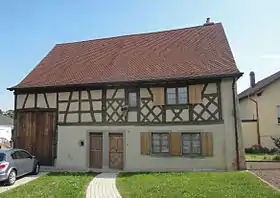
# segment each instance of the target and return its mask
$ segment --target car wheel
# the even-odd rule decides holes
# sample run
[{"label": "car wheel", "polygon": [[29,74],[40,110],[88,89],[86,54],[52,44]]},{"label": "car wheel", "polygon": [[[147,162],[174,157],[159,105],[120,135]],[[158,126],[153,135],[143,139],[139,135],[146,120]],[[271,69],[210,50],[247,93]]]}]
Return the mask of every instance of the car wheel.
[{"label": "car wheel", "polygon": [[40,165],[37,163],[33,170],[32,174],[37,175],[39,173],[40,169]]},{"label": "car wheel", "polygon": [[7,184],[9,185],[13,185],[15,183],[16,179],[16,171],[15,170],[11,170],[11,171],[8,177]]}]

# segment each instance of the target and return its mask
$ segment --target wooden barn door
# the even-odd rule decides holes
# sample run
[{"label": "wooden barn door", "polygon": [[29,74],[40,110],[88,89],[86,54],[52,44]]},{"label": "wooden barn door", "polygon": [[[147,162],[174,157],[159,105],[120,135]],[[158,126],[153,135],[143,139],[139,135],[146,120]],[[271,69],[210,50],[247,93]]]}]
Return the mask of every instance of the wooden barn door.
[{"label": "wooden barn door", "polygon": [[103,142],[102,133],[91,133],[90,136],[90,144],[89,167],[92,168],[96,168],[100,169],[102,168],[103,160]]},{"label": "wooden barn door", "polygon": [[36,112],[37,116],[36,117],[36,124],[37,122],[36,131],[36,140],[35,145],[36,145],[34,154],[39,157],[38,158],[41,164],[46,165],[52,165],[52,139],[55,133],[55,112]]},{"label": "wooden barn door", "polygon": [[30,152],[31,154],[36,156],[39,160],[41,165],[53,165],[52,148],[52,140],[55,133],[56,114],[52,111],[36,111],[24,112],[17,112],[17,128],[16,132],[15,137],[14,147],[24,149]]},{"label": "wooden barn door", "polygon": [[110,134],[109,137],[109,167],[113,169],[122,169],[123,167],[123,135],[121,134]]}]

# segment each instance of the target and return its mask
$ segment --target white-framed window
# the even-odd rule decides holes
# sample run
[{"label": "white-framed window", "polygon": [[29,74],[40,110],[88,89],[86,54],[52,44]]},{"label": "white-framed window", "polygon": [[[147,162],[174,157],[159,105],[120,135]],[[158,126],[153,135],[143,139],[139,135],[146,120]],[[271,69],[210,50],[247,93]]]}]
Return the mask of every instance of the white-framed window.
[{"label": "white-framed window", "polygon": [[169,105],[176,104],[187,104],[187,87],[179,87],[175,88],[167,88],[166,91],[167,104]]},{"label": "white-framed window", "polygon": [[200,155],[201,153],[201,137],[200,133],[183,133],[182,136],[182,151],[183,155]]},{"label": "white-framed window", "polygon": [[280,125],[280,105],[277,105],[277,121]]},{"label": "white-framed window", "polygon": [[167,133],[152,133],[152,152],[155,153],[169,153],[169,134]]}]

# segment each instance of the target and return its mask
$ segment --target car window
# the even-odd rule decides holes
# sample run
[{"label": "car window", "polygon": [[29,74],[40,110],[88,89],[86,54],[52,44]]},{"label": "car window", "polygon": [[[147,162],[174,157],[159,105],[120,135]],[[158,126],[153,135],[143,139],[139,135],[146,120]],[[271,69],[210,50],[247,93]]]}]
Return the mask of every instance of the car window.
[{"label": "car window", "polygon": [[0,162],[5,160],[5,153],[0,153]]},{"label": "car window", "polygon": [[19,151],[20,159],[24,159],[32,157],[29,155],[31,154],[26,153],[28,152],[23,151]]},{"label": "car window", "polygon": [[11,156],[13,160],[18,159],[20,159],[20,156],[19,151],[16,151],[12,153]]}]

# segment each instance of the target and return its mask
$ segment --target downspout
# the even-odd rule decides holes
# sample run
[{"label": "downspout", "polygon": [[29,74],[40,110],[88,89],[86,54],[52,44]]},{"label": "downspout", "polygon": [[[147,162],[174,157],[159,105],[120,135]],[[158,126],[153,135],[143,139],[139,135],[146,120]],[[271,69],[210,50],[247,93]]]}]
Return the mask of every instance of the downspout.
[{"label": "downspout", "polygon": [[16,91],[13,92],[14,96],[14,113],[13,124],[13,128],[11,133],[12,133],[11,137],[11,141],[10,144],[11,148],[14,148],[15,146],[15,139],[17,138],[15,138],[18,133],[17,120],[17,96],[18,98],[17,93]]},{"label": "downspout", "polygon": [[257,136],[258,146],[261,146],[260,134],[259,125],[259,117],[258,102],[257,101],[253,99],[249,96],[249,100],[253,101],[255,103],[256,107],[254,108],[256,108],[256,112],[257,126]]},{"label": "downspout", "polygon": [[233,78],[232,87],[233,106],[234,122],[235,138],[235,144],[236,158],[237,170],[240,170],[240,162],[239,147],[239,143],[237,123],[236,105],[236,99],[235,94],[236,96],[235,90],[235,86],[236,80],[237,79]]}]

